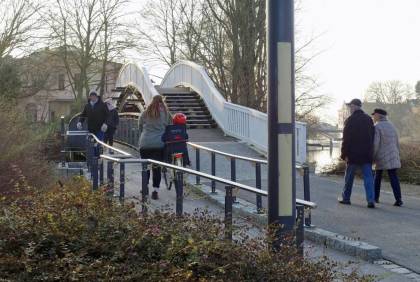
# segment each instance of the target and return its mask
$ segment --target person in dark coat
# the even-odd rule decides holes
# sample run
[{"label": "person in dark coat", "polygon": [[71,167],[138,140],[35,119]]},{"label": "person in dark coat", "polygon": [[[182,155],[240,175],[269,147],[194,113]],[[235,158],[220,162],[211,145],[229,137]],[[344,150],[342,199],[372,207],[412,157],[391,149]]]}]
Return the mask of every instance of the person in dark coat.
[{"label": "person in dark coat", "polygon": [[105,103],[109,111],[108,127],[106,132],[105,133],[105,137],[104,142],[109,144],[109,145],[113,146],[113,137],[119,123],[119,119],[118,112],[116,108],[112,103],[112,99],[106,99]]},{"label": "person in dark coat", "polygon": [[103,103],[95,90],[94,90],[89,93],[89,102],[85,105],[84,109],[79,118],[79,122],[77,123],[77,127],[80,131],[82,128],[82,124],[87,118],[87,127],[89,132],[93,134],[99,139],[103,141],[104,139],[104,133],[107,131],[108,127],[109,111],[105,103]]},{"label": "person in dark coat", "polygon": [[374,140],[375,130],[373,122],[370,116],[365,113],[361,108],[363,103],[358,99],[353,99],[348,105],[351,113],[350,117],[345,121],[343,133],[343,139],[341,151],[341,158],[346,161],[347,165],[345,175],[345,183],[341,199],[339,199],[339,203],[344,204],[351,204],[350,200],[355,173],[358,168],[362,170],[365,189],[367,202],[369,208],[374,208],[375,206],[373,175],[372,168],[374,148]]}]

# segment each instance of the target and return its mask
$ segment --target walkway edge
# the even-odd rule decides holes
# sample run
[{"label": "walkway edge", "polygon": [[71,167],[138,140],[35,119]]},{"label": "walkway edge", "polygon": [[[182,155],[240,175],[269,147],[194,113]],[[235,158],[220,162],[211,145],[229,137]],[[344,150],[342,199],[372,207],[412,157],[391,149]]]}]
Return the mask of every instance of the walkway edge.
[{"label": "walkway edge", "polygon": [[[355,257],[358,257],[368,261],[374,261],[382,259],[382,252],[381,248],[371,245],[367,243],[319,228],[313,227],[315,228],[305,228],[305,238],[314,242]],[[262,228],[267,226],[267,214],[258,214],[256,211],[256,206],[248,202],[241,199],[237,199],[238,203],[233,204],[233,209],[234,213],[249,219]],[[196,185],[189,183],[193,191],[198,194],[204,197],[211,202],[223,208],[224,208],[224,193],[219,191],[215,194],[211,192],[211,187],[204,185]]]}]

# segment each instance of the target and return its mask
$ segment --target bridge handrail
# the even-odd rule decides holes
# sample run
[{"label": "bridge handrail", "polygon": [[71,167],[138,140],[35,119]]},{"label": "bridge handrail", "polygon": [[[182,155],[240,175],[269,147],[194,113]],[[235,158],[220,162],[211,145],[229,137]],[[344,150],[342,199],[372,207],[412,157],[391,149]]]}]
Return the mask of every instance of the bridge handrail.
[{"label": "bridge handrail", "polygon": [[[259,189],[243,184],[233,181],[225,179],[195,170],[174,165],[150,159],[143,159],[135,158],[129,153],[105,143],[98,138],[93,134],[86,131],[67,131],[66,134],[68,136],[85,136],[89,135],[91,137],[99,144],[105,147],[121,154],[123,157],[119,156],[102,154],[100,157],[106,159],[116,162],[121,163],[150,163],[158,165],[164,167],[180,171],[212,180],[250,192],[257,194],[257,195],[268,196],[268,192],[261,189]],[[296,203],[303,205],[312,209],[317,207],[316,203],[298,199],[296,199]]]},{"label": "bridge handrail", "polygon": [[[268,196],[268,191],[262,190],[243,184],[201,172],[195,170],[174,165],[163,162],[158,161],[151,159],[132,158],[130,159],[122,158],[118,158],[112,155],[101,154],[100,157],[106,159],[119,163],[151,163],[159,166],[168,168],[183,172],[189,174],[202,177],[211,180],[241,189],[250,192],[260,195],[264,196]],[[296,199],[296,203],[303,205],[306,207],[313,209],[317,207],[316,203],[299,199]]]},{"label": "bridge handrail", "polygon": [[[253,145],[257,148],[266,152],[268,148],[267,116],[266,114],[253,109],[228,102],[220,93],[207,73],[205,68],[193,62],[184,60],[179,62],[172,66],[163,79],[161,83],[161,87],[175,87],[181,85],[191,88],[201,96],[209,109],[213,117],[222,130],[227,134],[233,136]],[[306,123],[296,122],[296,161],[303,164],[306,160]]]}]

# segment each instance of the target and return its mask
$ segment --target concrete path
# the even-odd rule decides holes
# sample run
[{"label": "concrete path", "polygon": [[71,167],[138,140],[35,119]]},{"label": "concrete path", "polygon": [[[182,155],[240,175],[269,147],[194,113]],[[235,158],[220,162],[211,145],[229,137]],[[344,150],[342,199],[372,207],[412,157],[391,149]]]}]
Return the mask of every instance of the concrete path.
[{"label": "concrete path", "polygon": [[[340,178],[311,175],[311,199],[318,204],[318,208],[313,212],[313,223],[321,228],[363,241],[382,248],[384,257],[396,263],[404,266],[420,274],[420,197],[412,196],[416,194],[415,190],[418,188],[420,195],[420,187],[411,187],[409,195],[404,194],[404,185],[402,185],[404,206],[399,208],[392,206],[394,200],[388,184],[384,185],[384,191],[381,195],[381,202],[376,209],[367,209],[364,190],[360,181],[356,181],[353,191],[351,206],[344,206],[337,203],[337,198],[341,192],[343,182]],[[256,158],[263,158],[263,156],[250,149],[247,145],[225,137],[216,130],[214,135],[207,131],[206,135],[212,135],[209,139],[203,138],[203,133],[190,130],[190,141],[215,149],[235,154]],[[237,181],[255,187],[255,167],[249,163],[237,161]],[[230,178],[230,161],[224,157],[218,156],[216,160],[216,175],[226,178]],[[210,155],[202,151],[201,156],[201,171],[210,173]],[[302,178],[297,174],[297,198],[303,198]],[[255,204],[255,195],[247,193],[240,193],[238,196]],[[263,190],[267,188],[267,172],[266,167],[262,166]],[[190,149],[190,157],[194,169],[195,165],[195,152]],[[218,189],[224,190],[223,186],[217,185]],[[267,199],[262,199],[265,207]],[[210,184],[204,180],[204,184]]]},{"label": "concrete path", "polygon": [[[346,255],[323,246],[314,244],[310,242],[305,242],[305,254],[308,259],[319,259],[325,256],[339,264],[338,271],[348,273],[354,270],[361,274],[368,275],[374,275],[377,281],[391,282],[396,281],[400,282],[407,281],[417,281],[406,276],[391,271],[378,264],[371,263],[352,257]],[[193,191],[186,188],[184,202],[184,212],[192,214],[192,213],[205,211],[212,215],[222,219],[224,214],[223,209],[207,200]],[[135,203],[138,208],[140,208],[140,198],[141,168],[139,164],[126,165],[125,200],[127,202],[131,201]],[[149,209],[153,210],[157,209],[175,211],[175,203],[176,199],[174,189],[168,191],[162,182],[159,192],[159,200],[150,200]],[[261,237],[265,232],[258,227],[251,224],[247,219],[234,214],[234,225],[239,228],[244,227],[248,229],[247,235],[251,237]],[[119,179],[119,171],[117,165],[115,168],[115,179]],[[118,192],[118,180],[115,184],[116,195]],[[131,150],[123,148],[127,151]],[[132,150],[131,153],[136,154]]]}]

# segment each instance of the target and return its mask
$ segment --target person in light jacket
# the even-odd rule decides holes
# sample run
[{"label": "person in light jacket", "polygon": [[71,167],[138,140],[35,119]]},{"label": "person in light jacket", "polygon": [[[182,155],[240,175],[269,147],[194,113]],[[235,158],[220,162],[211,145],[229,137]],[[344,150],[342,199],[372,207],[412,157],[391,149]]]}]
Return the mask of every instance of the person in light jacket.
[{"label": "person in light jacket", "polygon": [[[139,131],[140,137],[139,141],[140,155],[142,159],[151,159],[159,161],[163,161],[164,157],[164,148],[165,144],[162,140],[162,135],[164,134],[166,126],[170,124],[172,118],[162,96],[158,95],[153,97],[151,102],[146,109],[139,117]],[[158,199],[158,194],[157,189],[159,188],[161,179],[161,168],[157,166],[153,168],[153,186],[154,190],[152,193],[152,199]],[[147,183],[149,182],[150,174],[149,170],[147,173]]]},{"label": "person in light jacket", "polygon": [[375,201],[379,204],[380,191],[382,176],[384,170],[387,170],[389,176],[395,199],[394,206],[402,206],[401,189],[399,179],[397,173],[397,169],[401,168],[400,153],[399,139],[397,131],[392,123],[387,118],[387,112],[382,109],[375,109],[373,113],[372,113],[375,124],[374,153],[375,179]]}]

